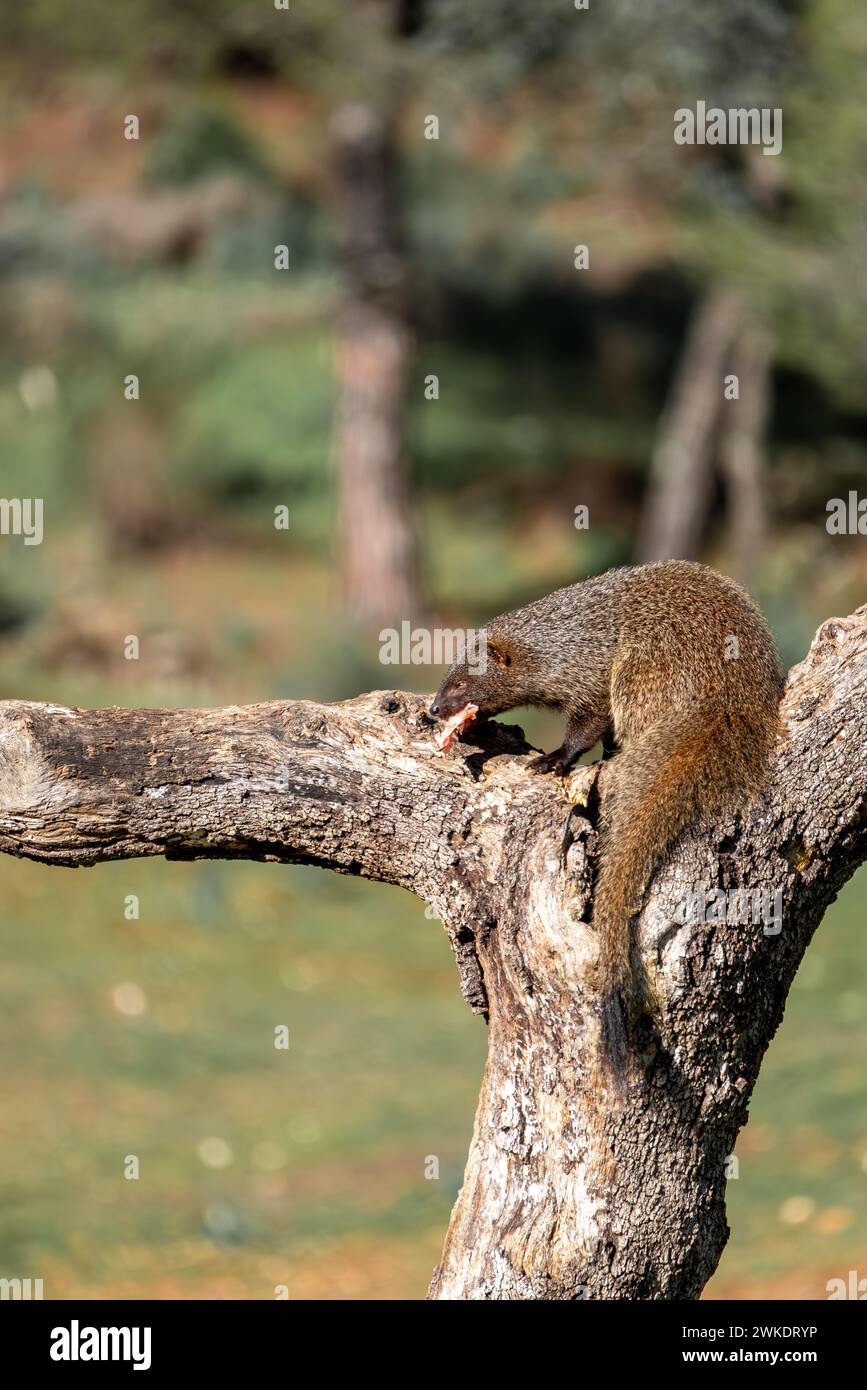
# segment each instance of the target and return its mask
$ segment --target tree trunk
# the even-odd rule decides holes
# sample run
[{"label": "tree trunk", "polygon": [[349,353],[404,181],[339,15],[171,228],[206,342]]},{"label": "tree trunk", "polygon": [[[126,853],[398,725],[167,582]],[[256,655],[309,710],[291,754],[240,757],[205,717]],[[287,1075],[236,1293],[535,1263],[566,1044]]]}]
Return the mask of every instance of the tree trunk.
[{"label": "tree trunk", "polygon": [[[592,1083],[599,1005],[593,982],[597,945],[590,925],[596,829],[609,763],[578,768],[568,780],[527,775],[527,747],[514,727],[479,724],[450,754],[437,751],[421,696],[376,692],[332,707],[291,701],[216,710],[83,710],[13,701],[0,703],[0,850],[52,864],[76,866],[139,855],[245,858],[312,864],[401,885],[429,902],[448,929],[468,1003],[490,1019],[490,1048],[465,1176],[430,1297],[470,1299],[692,1299],[698,1296],[725,1248],[725,1167],[799,961],[830,900],[867,854],[867,612],[823,623],[804,662],[790,673],[782,707],[782,730],[763,794],[727,821],[684,835],[651,883],[637,924],[636,949],[660,999],[660,1013],[620,1112],[602,1112]],[[724,912],[695,921],[680,909],[695,885],[725,892]],[[758,920],[744,893],[780,893],[783,921]],[[573,803],[573,841],[564,867],[559,856],[564,823]]]},{"label": "tree trunk", "polygon": [[700,302],[689,331],[667,405],[661,419],[651,465],[650,483],[639,535],[638,562],[648,562],[673,558],[692,559],[697,553],[711,498],[713,437],[723,400],[725,362],[732,344],[740,312],[739,301],[728,291],[712,291]]},{"label": "tree trunk", "polygon": [[766,534],[766,509],[762,444],[769,404],[771,359],[769,339],[757,325],[751,325],[739,336],[731,368],[738,378],[739,399],[724,402],[724,426],[721,444],[721,460],[727,494],[727,525],[732,574],[748,586],[757,557],[761,554]]},{"label": "tree trunk", "polygon": [[337,183],[343,234],[343,301],[338,318],[336,452],[338,469],[342,575],[345,601],[352,616],[374,625],[421,617],[417,553],[410,506],[408,468],[404,444],[404,420],[412,341],[407,305],[407,269],[396,184],[398,161],[391,104],[377,111],[370,105],[344,106],[334,119]]}]

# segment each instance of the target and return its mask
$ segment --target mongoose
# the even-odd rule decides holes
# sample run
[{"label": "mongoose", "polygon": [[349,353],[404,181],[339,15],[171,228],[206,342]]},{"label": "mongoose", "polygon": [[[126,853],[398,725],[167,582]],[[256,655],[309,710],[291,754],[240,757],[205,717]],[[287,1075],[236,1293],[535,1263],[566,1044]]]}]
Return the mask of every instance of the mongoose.
[{"label": "mongoose", "polygon": [[703,565],[680,560],[619,569],[560,590],[486,624],[485,662],[458,661],[446,674],[430,707],[430,715],[447,721],[441,747],[476,717],[490,717],[522,704],[562,709],[568,721],[562,746],[528,764],[535,772],[563,774],[600,739],[618,749],[609,767],[601,812],[601,851],[592,922],[599,935],[602,1072],[613,1092],[621,1093],[628,1063],[628,1019],[632,998],[630,925],[651,875],[682,831],[748,799],[761,785],[776,732],[783,677],[772,637],[758,607],[740,585]]}]

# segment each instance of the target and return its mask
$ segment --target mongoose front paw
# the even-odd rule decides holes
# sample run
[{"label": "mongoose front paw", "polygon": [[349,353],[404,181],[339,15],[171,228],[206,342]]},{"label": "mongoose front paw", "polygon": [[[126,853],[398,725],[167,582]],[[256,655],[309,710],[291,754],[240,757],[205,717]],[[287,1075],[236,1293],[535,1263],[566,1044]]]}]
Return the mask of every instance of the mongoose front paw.
[{"label": "mongoose front paw", "polygon": [[531,761],[528,765],[529,770],[537,774],[553,773],[559,776],[564,776],[568,770],[570,764],[563,748],[558,748]]}]

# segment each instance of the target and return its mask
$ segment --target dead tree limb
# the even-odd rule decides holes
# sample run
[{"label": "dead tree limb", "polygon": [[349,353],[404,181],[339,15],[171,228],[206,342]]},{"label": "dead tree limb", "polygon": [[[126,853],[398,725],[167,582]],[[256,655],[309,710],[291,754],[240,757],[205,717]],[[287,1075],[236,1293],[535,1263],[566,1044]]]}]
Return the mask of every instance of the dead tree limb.
[{"label": "dead tree limb", "polygon": [[[637,927],[637,950],[662,999],[661,1012],[623,1111],[600,1119],[588,1078],[598,1010],[589,982],[596,944],[590,923],[598,788],[604,801],[605,768],[578,768],[568,783],[528,775],[521,731],[484,725],[448,755],[436,750],[420,696],[381,691],[335,706],[279,702],[214,710],[84,710],[15,701],[0,703],[0,850],[51,864],[78,866],[145,854],[171,858],[232,857],[312,864],[402,885],[431,903],[451,934],[466,999],[489,1017],[490,1047],[465,1177],[430,1293],[435,1298],[528,1299],[688,1299],[698,1296],[725,1248],[725,1166],[799,961],[828,904],[867,852],[867,611],[823,624],[806,659],[790,673],[783,708],[783,729],[763,797],[710,830],[685,835],[652,883]],[[783,917],[779,933],[731,908],[762,889],[782,895]],[[700,922],[684,921],[681,907],[697,884],[728,906]],[[570,800],[583,806],[564,872],[559,847]]]}]

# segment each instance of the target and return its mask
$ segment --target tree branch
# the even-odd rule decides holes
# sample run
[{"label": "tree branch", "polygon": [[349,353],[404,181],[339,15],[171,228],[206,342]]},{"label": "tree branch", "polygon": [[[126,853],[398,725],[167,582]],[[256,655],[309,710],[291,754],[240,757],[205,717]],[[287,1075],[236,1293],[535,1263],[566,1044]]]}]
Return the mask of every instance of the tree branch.
[{"label": "tree branch", "polygon": [[[496,724],[477,726],[450,754],[437,751],[421,696],[376,692],[338,705],[280,702],[215,710],[84,710],[16,701],[0,702],[0,850],[57,865],[78,866],[140,855],[243,858],[313,864],[401,885],[430,902],[450,933],[467,1001],[490,1018],[489,1055],[465,1177],[430,1296],[469,1298],[694,1298],[712,1273],[726,1242],[725,1165],[798,963],[828,903],[867,852],[867,607],[823,624],[805,661],[790,673],[782,708],[783,728],[765,793],[722,823],[686,834],[651,884],[637,928],[636,955],[661,1004],[641,1054],[641,1073],[621,1113],[601,1115],[588,1062],[597,1043],[592,890],[598,801],[605,796],[605,766],[578,768],[568,781],[527,775],[527,747],[519,730]],[[742,920],[743,906],[761,893],[782,903],[782,920]],[[683,914],[697,886],[716,906],[698,922]],[[559,849],[571,805],[572,846],[564,870]]]}]

